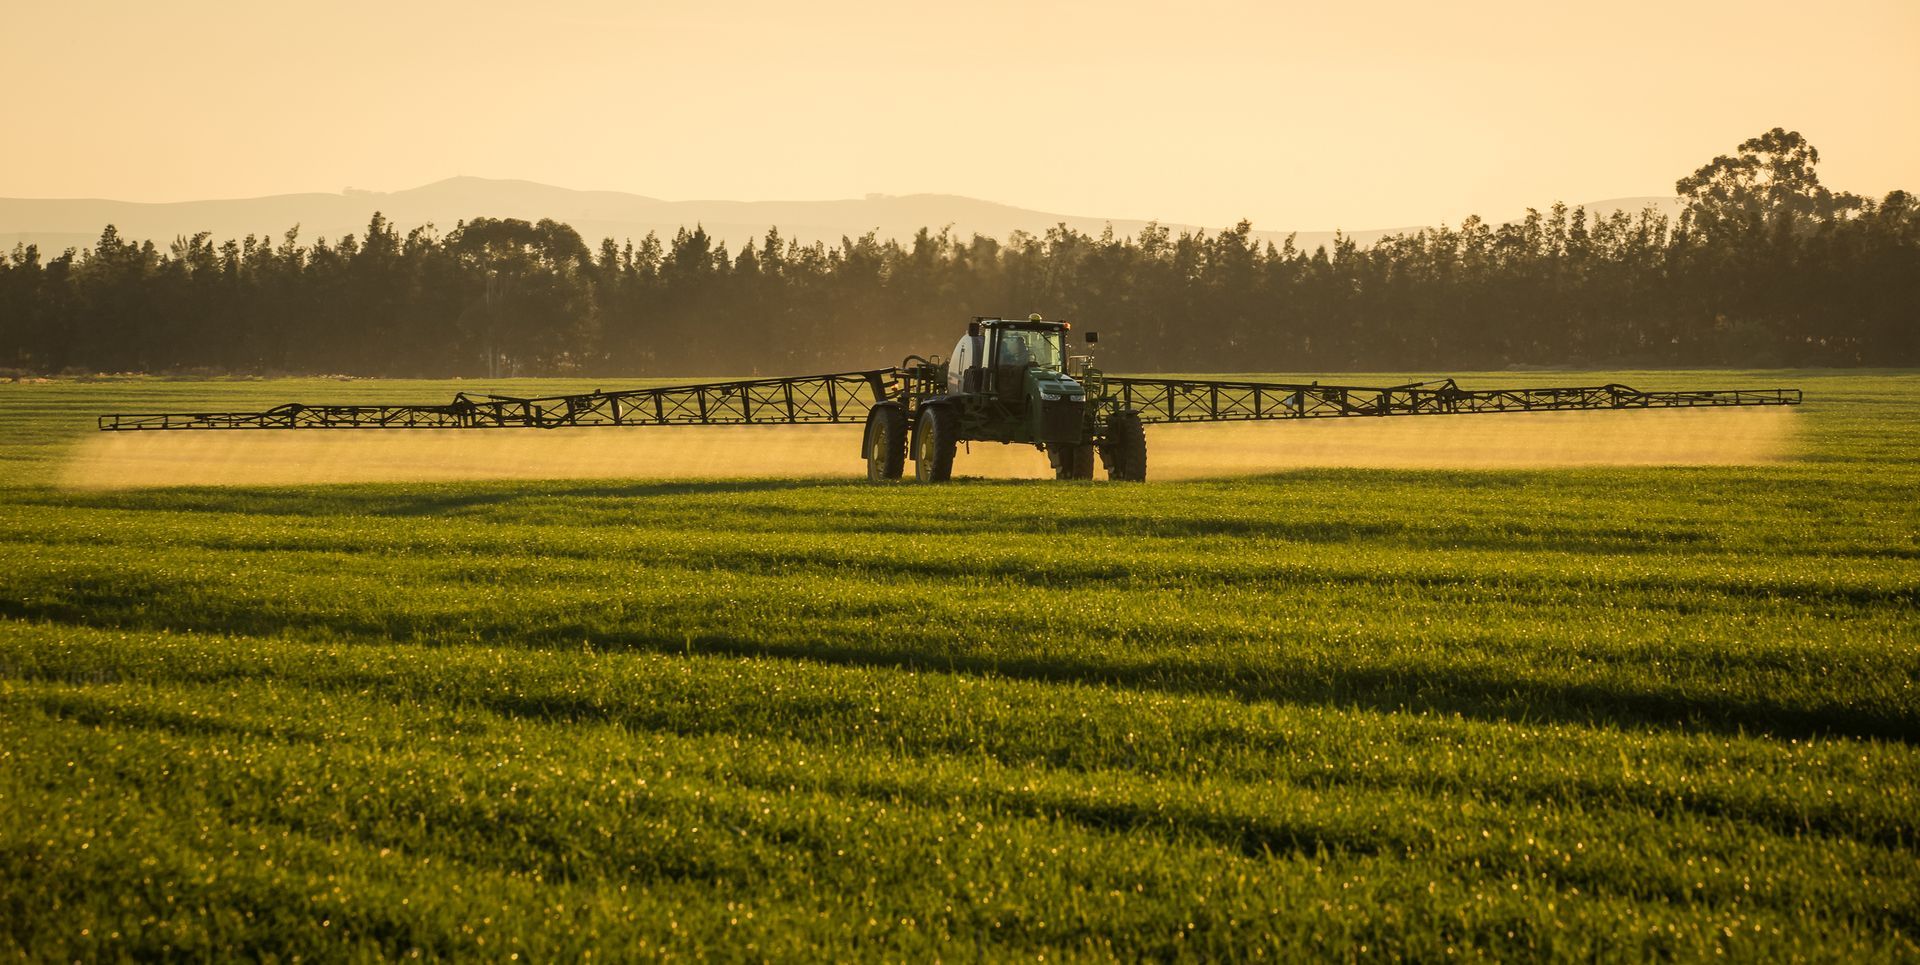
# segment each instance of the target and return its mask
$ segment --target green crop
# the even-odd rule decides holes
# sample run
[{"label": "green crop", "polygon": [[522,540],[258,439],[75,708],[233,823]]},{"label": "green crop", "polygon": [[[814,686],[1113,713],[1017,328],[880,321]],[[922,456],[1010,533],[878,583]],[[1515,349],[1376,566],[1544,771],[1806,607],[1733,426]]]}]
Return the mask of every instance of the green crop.
[{"label": "green crop", "polygon": [[[814,958],[1219,957],[1914,959],[1920,947],[1920,378],[1907,373],[1607,373],[1638,387],[1783,384],[1808,392],[1793,458],[1761,466],[1472,471],[1319,469],[1255,477],[1136,485],[964,480],[949,486],[867,486],[850,451],[845,479],[588,480],[80,491],[57,488],[58,467],[100,412],[451,396],[454,384],[123,382],[0,387],[0,947],[38,959],[429,956]],[[1477,378],[1547,384],[1594,375]]]}]

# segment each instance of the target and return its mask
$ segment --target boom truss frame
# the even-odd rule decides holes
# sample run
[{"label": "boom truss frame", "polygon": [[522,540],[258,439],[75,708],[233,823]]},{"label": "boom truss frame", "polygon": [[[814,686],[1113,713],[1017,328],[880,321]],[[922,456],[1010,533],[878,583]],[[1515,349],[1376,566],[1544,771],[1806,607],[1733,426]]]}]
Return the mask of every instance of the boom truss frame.
[{"label": "boom truss frame", "polygon": [[[135,413],[102,415],[98,424],[102,431],[289,429],[462,429],[621,426],[833,424],[863,421],[874,404],[891,403],[910,406],[946,391],[939,366],[924,363],[902,367],[783,378],[756,379],[529,398],[461,393],[444,405],[310,405],[293,403],[260,412]],[[1575,387],[1462,389],[1451,379],[1383,387],[1108,376],[1087,375],[1088,402],[1106,416],[1121,410],[1134,410],[1144,423],[1172,423],[1520,412],[1796,405],[1802,401],[1799,389],[1641,391],[1618,383]]]}]

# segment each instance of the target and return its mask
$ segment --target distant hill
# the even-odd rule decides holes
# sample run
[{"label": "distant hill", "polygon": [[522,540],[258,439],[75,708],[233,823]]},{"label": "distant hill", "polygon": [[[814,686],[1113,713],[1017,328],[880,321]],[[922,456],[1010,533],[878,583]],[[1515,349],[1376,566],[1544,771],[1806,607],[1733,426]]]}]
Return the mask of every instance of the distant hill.
[{"label": "distant hill", "polygon": [[[0,250],[9,250],[19,241],[37,244],[46,252],[91,246],[105,224],[115,224],[123,237],[165,242],[206,230],[219,240],[252,234],[277,238],[288,228],[299,223],[303,240],[362,234],[372,212],[381,211],[403,231],[432,222],[444,233],[462,220],[478,216],[560,220],[573,226],[592,247],[605,237],[638,240],[653,231],[668,239],[681,227],[699,224],[734,247],[777,226],[784,237],[832,242],[874,231],[880,236],[907,239],[919,228],[951,225],[959,238],[978,234],[1004,239],[1017,229],[1038,234],[1060,223],[1096,235],[1110,224],[1118,235],[1136,235],[1147,222],[1054,214],[953,195],[923,194],[826,201],[670,201],[619,192],[571,190],[527,181],[457,177],[412,189],[388,193],[350,190],[337,194],[306,193],[243,199],[150,203],[89,199],[0,199]],[[1676,198],[1615,198],[1586,205],[1597,213],[1654,206],[1671,214],[1679,208]],[[1308,249],[1333,241],[1333,231],[1300,231],[1295,243]],[[1362,244],[1413,227],[1347,231]],[[1279,243],[1289,232],[1264,230],[1255,235]],[[1162,222],[1172,231],[1222,228]]]}]

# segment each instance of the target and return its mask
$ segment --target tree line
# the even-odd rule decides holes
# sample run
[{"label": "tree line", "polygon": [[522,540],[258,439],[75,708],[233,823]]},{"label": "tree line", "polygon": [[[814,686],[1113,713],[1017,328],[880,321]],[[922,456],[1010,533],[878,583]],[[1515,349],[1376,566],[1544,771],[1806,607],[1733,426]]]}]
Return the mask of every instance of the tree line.
[{"label": "tree line", "polygon": [[24,244],[0,260],[0,367],[24,372],[337,373],[372,376],[539,375],[676,376],[800,373],[883,367],[910,353],[945,353],[972,314],[1063,316],[1102,333],[1102,364],[1114,370],[1219,372],[1382,369],[1430,372],[1513,366],[1891,366],[1920,364],[1920,205],[1903,190],[1873,201],[1820,185],[1817,152],[1799,134],[1774,128],[1676,183],[1685,207],[1676,218],[1651,210],[1596,215],[1559,205],[1498,226],[1476,219],[1358,244],[1348,237],[1312,250],[1255,240],[1247,223],[1213,234],[1148,227],[1137,236],[1091,235],[1061,227],[1002,240],[923,229],[908,241],[844,237],[837,246],[783,239],[776,230],[731,252],[699,227],[591,247],[567,224],[478,217],[442,234],[429,225],[403,234],[376,212],[363,235],[304,243],[295,227],[280,237],[216,241],[204,232],[161,247],[105,229],[94,247],[49,257]]}]

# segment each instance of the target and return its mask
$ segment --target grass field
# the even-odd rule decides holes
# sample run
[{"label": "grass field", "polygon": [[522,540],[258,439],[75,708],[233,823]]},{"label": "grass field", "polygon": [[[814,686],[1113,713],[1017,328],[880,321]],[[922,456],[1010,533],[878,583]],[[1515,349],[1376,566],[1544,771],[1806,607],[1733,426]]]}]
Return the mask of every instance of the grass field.
[{"label": "grass field", "polygon": [[[730,958],[1192,956],[1920,959],[1920,374],[1668,372],[1623,377],[1639,387],[1797,384],[1808,392],[1794,457],[1772,465],[1478,471],[1317,469],[1248,478],[1121,485],[981,480],[874,488],[848,479],[490,481],[264,488],[60,489],[61,464],[100,411],[265,406],[292,399],[443,399],[453,385],[134,382],[0,386],[0,945],[34,958],[474,956],[544,960],[669,952]],[[1478,379],[1550,385],[1567,374]]]}]

